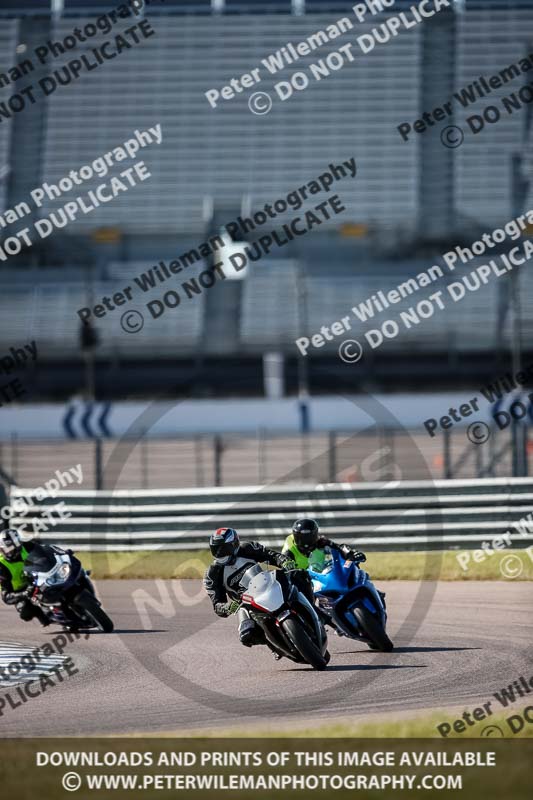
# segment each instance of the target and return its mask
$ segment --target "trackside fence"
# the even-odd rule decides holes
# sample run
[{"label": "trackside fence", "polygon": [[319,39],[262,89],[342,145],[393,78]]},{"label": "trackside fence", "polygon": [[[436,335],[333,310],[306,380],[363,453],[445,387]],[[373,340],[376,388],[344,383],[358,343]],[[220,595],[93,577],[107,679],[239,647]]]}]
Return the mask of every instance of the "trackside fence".
[{"label": "trackside fence", "polygon": [[[217,526],[230,525],[238,529],[243,539],[260,541],[276,547],[281,545],[295,518],[302,515],[316,517],[324,534],[341,542],[352,542],[368,550],[431,550],[481,547],[482,543],[510,532],[513,546],[527,547],[533,544],[533,478],[493,478],[479,480],[392,481],[359,484],[341,483],[307,485],[215,487],[198,489],[134,490],[97,491],[93,490],[61,491],[56,497],[38,500],[33,489],[12,487],[10,499],[13,515],[10,523],[28,535],[33,535],[37,520],[46,521],[47,511],[54,524],[38,534],[42,539],[82,551],[193,550],[205,547],[208,534]],[[69,516],[61,521],[48,512],[59,502]]]}]

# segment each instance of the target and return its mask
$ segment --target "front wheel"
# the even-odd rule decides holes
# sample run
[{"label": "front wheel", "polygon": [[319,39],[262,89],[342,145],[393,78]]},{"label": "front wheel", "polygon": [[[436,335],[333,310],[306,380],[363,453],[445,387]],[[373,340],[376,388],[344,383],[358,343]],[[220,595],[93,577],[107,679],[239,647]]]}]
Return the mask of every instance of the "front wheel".
[{"label": "front wheel", "polygon": [[316,644],[312,640],[303,627],[300,621],[296,618],[289,617],[282,623],[284,631],[292,644],[305,661],[315,669],[320,670],[324,670],[329,660],[329,655],[323,656]]},{"label": "front wheel", "polygon": [[394,646],[381,624],[367,608],[360,606],[353,609],[353,613],[361,629],[371,642],[370,647],[374,650],[378,650],[384,652],[388,652],[392,651]]},{"label": "front wheel", "polygon": [[93,622],[98,629],[105,633],[109,633],[113,631],[114,625],[112,621],[105,612],[96,599],[89,591],[85,590],[76,598],[76,604]]}]

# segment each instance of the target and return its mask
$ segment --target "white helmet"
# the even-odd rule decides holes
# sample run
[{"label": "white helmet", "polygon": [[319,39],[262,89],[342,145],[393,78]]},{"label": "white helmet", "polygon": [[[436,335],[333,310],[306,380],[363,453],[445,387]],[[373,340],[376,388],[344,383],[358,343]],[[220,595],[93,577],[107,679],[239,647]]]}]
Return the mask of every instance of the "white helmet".
[{"label": "white helmet", "polygon": [[4,556],[7,561],[15,561],[19,558],[22,547],[22,542],[17,530],[13,529],[8,529],[0,532],[0,553]]}]

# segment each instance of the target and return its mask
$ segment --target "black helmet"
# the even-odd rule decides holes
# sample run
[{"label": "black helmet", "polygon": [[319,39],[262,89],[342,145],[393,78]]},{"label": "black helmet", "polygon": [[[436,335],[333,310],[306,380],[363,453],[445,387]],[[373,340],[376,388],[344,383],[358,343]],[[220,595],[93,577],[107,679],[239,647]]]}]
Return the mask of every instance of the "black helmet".
[{"label": "black helmet", "polygon": [[226,564],[231,563],[235,558],[240,545],[240,541],[237,531],[231,528],[218,528],[215,533],[211,535],[209,544],[211,553],[219,564]]},{"label": "black helmet", "polygon": [[319,527],[317,523],[314,519],[306,518],[302,518],[295,521],[292,531],[296,545],[302,554],[308,556],[317,546],[319,535]]},{"label": "black helmet", "polygon": [[6,560],[10,562],[19,560],[22,548],[22,543],[18,532],[14,529],[7,529],[0,532],[0,553],[4,556]]}]

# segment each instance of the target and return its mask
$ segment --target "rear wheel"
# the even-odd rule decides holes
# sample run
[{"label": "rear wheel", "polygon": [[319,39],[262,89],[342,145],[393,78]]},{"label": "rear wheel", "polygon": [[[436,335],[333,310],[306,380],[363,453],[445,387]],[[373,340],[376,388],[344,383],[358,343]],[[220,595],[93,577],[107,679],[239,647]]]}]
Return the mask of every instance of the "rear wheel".
[{"label": "rear wheel", "polygon": [[105,633],[109,633],[113,631],[114,625],[112,621],[99,604],[95,597],[86,590],[80,594],[76,600],[76,605],[83,610],[84,614],[90,618],[98,629]]},{"label": "rear wheel", "polygon": [[370,649],[386,652],[392,651],[394,646],[381,624],[367,608],[359,606],[353,609],[353,613],[360,627],[364,633],[371,641]]},{"label": "rear wheel", "polygon": [[323,670],[326,668],[329,658],[323,656],[316,644],[311,639],[299,620],[296,618],[289,617],[283,623],[283,628],[287,636],[293,645],[306,662],[311,665],[314,669]]}]

